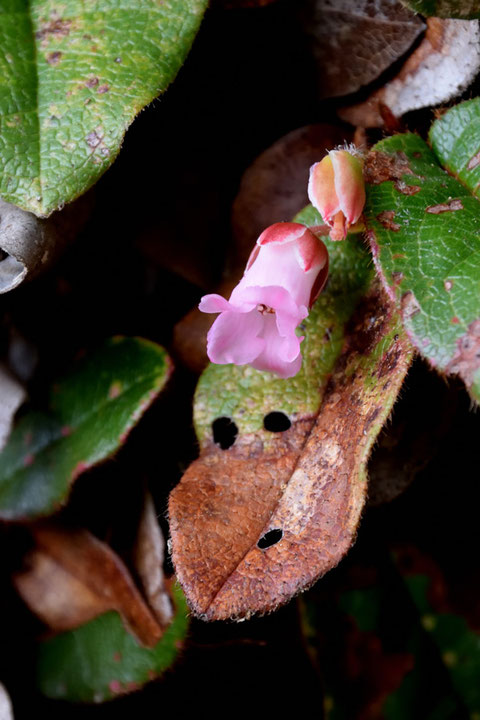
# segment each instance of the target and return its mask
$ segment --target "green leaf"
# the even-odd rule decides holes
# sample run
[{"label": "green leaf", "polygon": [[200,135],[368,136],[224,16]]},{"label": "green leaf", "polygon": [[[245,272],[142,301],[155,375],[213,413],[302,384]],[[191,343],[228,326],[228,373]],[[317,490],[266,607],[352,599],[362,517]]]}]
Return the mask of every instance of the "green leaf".
[{"label": "green leaf", "polygon": [[80,702],[101,702],[140,688],[146,683],[163,673],[174,661],[184,641],[188,626],[187,608],[181,590],[174,585],[175,617],[156,646],[152,648],[142,647],[124,627],[120,616],[115,612],[109,612],[87,623],[78,629],[58,635],[40,644],[37,664],[37,683],[42,693],[51,698]]},{"label": "green leaf", "polygon": [[[303,365],[297,376],[286,380],[247,366],[210,365],[200,379],[195,398],[195,423],[201,447],[201,455],[188,469],[170,497],[169,507],[172,553],[178,578],[195,613],[209,620],[244,617],[273,610],[335,566],[352,545],[366,494],[366,463],[373,444],[390,411],[411,360],[411,348],[392,305],[379,286],[361,236],[357,235],[337,244],[326,239],[330,260],[329,281],[301,330]],[[319,225],[320,217],[310,207],[295,218],[309,226]]]},{"label": "green leaf", "polygon": [[[369,565],[357,564],[337,571],[334,585],[323,591],[321,585],[300,599],[301,626],[310,657],[323,678],[325,692],[324,707],[327,720],[351,720],[382,717],[386,720],[401,720],[420,717],[426,720],[447,720],[466,716],[465,705],[474,718],[479,709],[479,693],[478,679],[480,655],[480,637],[468,628],[464,618],[451,613],[435,614],[427,597],[444,596],[445,590],[443,579],[437,572],[434,577],[427,575],[433,563],[412,548],[401,548],[395,555],[403,561],[394,563],[390,557],[381,555],[374,564],[370,553]],[[402,565],[414,567],[413,573],[404,570]]]},{"label": "green leaf", "polygon": [[199,26],[207,0],[99,0],[86,4],[81,0],[67,0],[60,4],[54,0],[3,0],[0,7],[0,194],[4,199],[39,215],[47,215],[79,195],[96,182],[118,154],[124,134],[136,114],[168,86],[183,63]]},{"label": "green leaf", "polygon": [[480,4],[478,0],[402,0],[403,4],[415,12],[417,12],[427,17],[455,18],[462,19],[471,19],[480,18]]},{"label": "green leaf", "polygon": [[480,101],[473,100],[453,108],[434,124],[430,134],[433,150],[414,134],[396,135],[377,144],[368,156],[366,172],[368,186],[365,216],[376,267],[390,296],[397,304],[410,339],[424,357],[440,370],[461,376],[475,399],[480,401],[480,205],[477,197],[480,174],[478,155],[480,148]]},{"label": "green leaf", "polygon": [[475,713],[480,714],[480,686],[479,682],[480,672],[480,635],[470,628],[465,618],[451,612],[439,611],[433,607],[429,591],[432,585],[432,578],[425,574],[418,573],[406,573],[405,582],[422,620],[422,625],[433,641],[440,655],[450,677],[453,686],[468,708],[473,718]]},{"label": "green leaf", "polygon": [[84,471],[112,455],[124,441],[129,432],[166,383],[171,371],[171,362],[161,346],[140,338],[115,337],[106,342],[102,347],[83,358],[70,374],[51,388],[49,413],[31,412],[23,417],[13,431],[7,444],[0,456],[0,518],[4,520],[28,519],[51,514],[66,500],[72,483]]}]

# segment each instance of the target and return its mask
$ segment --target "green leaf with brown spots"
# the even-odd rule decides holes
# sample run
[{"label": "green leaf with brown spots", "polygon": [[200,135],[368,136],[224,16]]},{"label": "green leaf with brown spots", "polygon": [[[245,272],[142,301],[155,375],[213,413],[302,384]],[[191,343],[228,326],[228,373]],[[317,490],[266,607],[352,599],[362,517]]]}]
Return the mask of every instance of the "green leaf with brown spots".
[{"label": "green leaf with brown spots", "polygon": [[41,692],[48,697],[77,702],[99,703],[138,689],[148,682],[162,674],[174,661],[180,650],[188,629],[188,614],[183,594],[179,588],[173,586],[173,596],[175,607],[175,615],[159,642],[152,648],[142,647],[134,637],[126,630],[118,612],[109,612],[98,617],[75,630],[60,634],[40,644],[37,662],[37,683]]},{"label": "green leaf with brown spots", "polygon": [[401,312],[408,335],[423,356],[442,372],[461,375],[474,399],[480,401],[480,203],[478,197],[480,174],[480,101],[475,99],[452,108],[433,124],[429,137],[432,148],[414,134],[397,135],[380,142],[371,151],[366,162],[367,198],[365,217],[377,270],[388,293]]},{"label": "green leaf with brown spots", "polygon": [[403,4],[410,9],[427,17],[455,18],[460,19],[471,19],[480,18],[480,4],[479,0],[402,0]]},{"label": "green leaf with brown spots", "polygon": [[[327,288],[317,300],[302,330],[303,367],[296,377],[286,380],[248,367],[210,365],[201,376],[195,398],[195,423],[201,447],[201,457],[191,465],[171,495],[169,507],[173,557],[178,578],[195,613],[207,619],[244,618],[254,613],[270,611],[288,600],[338,563],[353,541],[366,493],[366,463],[372,446],[394,402],[411,359],[410,345],[400,326],[397,314],[374,277],[370,258],[360,235],[339,243],[326,241],[330,256],[330,273]],[[295,219],[310,226],[319,225],[320,217],[309,207]]]},{"label": "green leaf with brown spots", "polygon": [[91,187],[110,165],[118,153],[126,130],[138,112],[166,89],[182,65],[198,29],[207,0],[96,0],[87,4],[80,0],[66,0],[60,4],[54,0],[3,0],[0,4],[0,194],[4,199],[38,215],[47,215]]},{"label": "green leaf with brown spots", "polygon": [[22,417],[14,429],[6,446],[0,455],[0,518],[4,520],[30,519],[51,514],[66,501],[71,485],[82,472],[114,454],[122,444],[129,432],[166,383],[172,367],[166,352],[160,346],[140,338],[116,337],[109,340],[101,347],[83,358],[68,376],[52,387],[48,412],[31,412]]}]

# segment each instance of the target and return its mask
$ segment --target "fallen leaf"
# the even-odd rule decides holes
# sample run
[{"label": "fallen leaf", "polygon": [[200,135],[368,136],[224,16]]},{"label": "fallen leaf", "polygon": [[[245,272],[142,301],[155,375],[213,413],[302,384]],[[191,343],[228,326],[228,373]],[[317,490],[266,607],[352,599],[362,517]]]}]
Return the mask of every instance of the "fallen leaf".
[{"label": "fallen leaf", "polygon": [[364,102],[339,110],[339,116],[347,122],[365,127],[384,127],[386,109],[395,117],[399,118],[409,111],[440,104],[460,94],[473,81],[480,68],[480,29],[477,21],[445,20],[431,18],[427,20],[427,31],[422,41],[407,60],[396,77],[377,90]]},{"label": "fallen leaf", "polygon": [[168,627],[173,618],[173,609],[171,599],[166,587],[163,568],[164,560],[165,544],[151,495],[147,493],[145,497],[144,506],[139,525],[135,553],[135,566],[141,581],[146,599],[157,620],[162,628]]},{"label": "fallen leaf", "polygon": [[17,590],[33,612],[55,632],[68,630],[77,627],[109,610],[116,610],[122,617],[130,632],[146,647],[152,647],[158,642],[162,634],[162,630],[136,588],[126,567],[110,548],[86,530],[69,530],[53,524],[44,523],[30,527],[36,545],[27,558],[28,568],[16,575],[14,581]]},{"label": "fallen leaf", "polygon": [[316,62],[320,97],[336,97],[355,92],[375,79],[408,51],[425,27],[423,20],[406,8],[398,0],[354,0],[309,0],[302,13],[303,26],[309,39]]},{"label": "fallen leaf", "polygon": [[13,710],[9,696],[4,686],[0,682],[0,720],[14,720]]},{"label": "fallen leaf", "polygon": [[26,399],[26,392],[24,388],[11,374],[4,366],[0,364],[0,396],[1,400],[0,405],[0,452],[6,443],[12,427],[14,417],[16,412]]},{"label": "fallen leaf", "polygon": [[32,213],[6,202],[0,198],[0,294],[13,290],[26,280],[33,278],[49,267],[82,229],[91,211],[93,199],[91,194],[87,194],[78,201],[54,214],[48,219],[39,219]]},{"label": "fallen leaf", "polygon": [[[247,367],[209,366],[202,377],[196,395],[196,426],[201,445],[201,457],[192,464],[170,496],[169,508],[173,558],[178,578],[195,613],[205,619],[241,618],[275,609],[337,564],[353,541],[366,493],[365,467],[371,447],[392,406],[411,359],[410,346],[399,326],[397,315],[377,285],[359,239],[354,237],[344,243],[327,242],[331,260],[330,282],[305,323],[304,364],[298,376],[286,381]],[[311,208],[295,219],[310,226],[321,224],[319,216]]]}]

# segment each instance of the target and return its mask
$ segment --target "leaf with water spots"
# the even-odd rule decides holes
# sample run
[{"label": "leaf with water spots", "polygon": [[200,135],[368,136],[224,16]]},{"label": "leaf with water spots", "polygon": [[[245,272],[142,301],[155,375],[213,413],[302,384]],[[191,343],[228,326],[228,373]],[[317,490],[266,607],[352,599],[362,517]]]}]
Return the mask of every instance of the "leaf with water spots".
[{"label": "leaf with water spots", "polygon": [[51,514],[66,501],[71,485],[82,472],[114,454],[122,444],[130,431],[166,383],[172,367],[166,352],[158,345],[140,338],[116,337],[109,340],[101,347],[85,356],[68,375],[51,388],[48,412],[31,412],[22,417],[14,429],[6,446],[0,455],[0,518],[4,520],[22,520]]},{"label": "leaf with water spots", "polygon": [[0,194],[4,199],[39,215],[46,215],[82,193],[95,182],[112,163],[119,151],[125,131],[139,111],[166,89],[181,67],[198,29],[207,0],[129,0],[99,0],[86,4],[80,0],[67,0],[60,4],[54,0],[2,0],[0,8]]},{"label": "leaf with water spots", "polygon": [[410,339],[422,354],[442,372],[461,375],[475,400],[480,400],[480,211],[479,195],[480,167],[480,101],[476,99],[456,106],[440,117],[432,126],[429,137],[431,147],[415,134],[396,135],[380,142],[371,151],[366,161],[367,199],[365,215],[376,266],[387,292],[400,310]]},{"label": "leaf with water spots", "polygon": [[[303,367],[296,377],[286,380],[245,367],[210,365],[201,376],[195,399],[195,425],[201,448],[200,458],[191,465],[171,495],[169,507],[173,559],[178,578],[195,613],[207,619],[241,618],[276,608],[338,563],[353,541],[366,493],[366,464],[370,449],[391,409],[411,359],[410,345],[400,327],[398,316],[375,280],[370,258],[359,236],[352,236],[342,243],[327,242],[330,257],[329,284],[314,306],[303,330]],[[318,225],[321,219],[310,207],[295,219],[310,226]]]}]

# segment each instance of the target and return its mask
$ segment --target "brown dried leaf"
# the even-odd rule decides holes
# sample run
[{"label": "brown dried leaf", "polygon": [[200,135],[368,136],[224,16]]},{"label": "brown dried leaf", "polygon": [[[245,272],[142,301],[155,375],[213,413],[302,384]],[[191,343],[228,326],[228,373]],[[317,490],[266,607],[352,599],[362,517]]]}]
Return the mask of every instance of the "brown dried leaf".
[{"label": "brown dried leaf", "polygon": [[11,374],[3,365],[0,365],[0,451],[4,446],[10,433],[14,416],[18,409],[26,399],[26,393],[24,388]]},{"label": "brown dried leaf", "polygon": [[85,530],[68,530],[52,523],[41,523],[30,527],[36,545],[27,557],[30,566],[15,576],[14,583],[19,593],[32,610],[54,631],[62,631],[74,628],[108,610],[116,610],[122,617],[128,628],[144,646],[153,647],[160,639],[162,631],[134,584],[125,565],[109,547]]},{"label": "brown dried leaf", "polygon": [[350,322],[343,348],[328,382],[317,419],[310,415],[294,414],[289,431],[270,433],[268,440],[255,433],[243,435],[227,450],[222,450],[211,441],[207,441],[198,460],[191,465],[171,495],[169,508],[173,558],[178,578],[195,613],[205,619],[247,618],[254,613],[271,611],[305,588],[338,563],[353,541],[366,493],[365,465],[373,442],[389,411],[410,363],[410,347],[389,301],[376,283],[369,295],[363,299]]},{"label": "brown dried leaf", "polygon": [[0,682],[0,720],[13,720],[14,718],[12,706],[9,696],[4,686]]},{"label": "brown dried leaf", "polygon": [[310,39],[318,70],[320,93],[322,97],[336,97],[355,92],[375,79],[393,63],[406,53],[425,27],[422,19],[395,0],[313,0],[309,0],[303,19],[305,30]]},{"label": "brown dried leaf", "polygon": [[173,608],[170,596],[165,585],[165,578],[163,570],[165,543],[152,498],[148,492],[145,497],[143,512],[140,521],[135,551],[135,566],[141,580],[146,598],[160,625],[165,629],[173,619]]},{"label": "brown dried leaf", "polygon": [[45,270],[57,259],[68,243],[73,241],[87,220],[93,205],[93,195],[88,193],[48,218],[39,218],[32,213],[6,202],[0,198],[0,294],[5,293],[17,287],[26,279],[31,279]]},{"label": "brown dried leaf", "polygon": [[480,69],[480,33],[478,21],[448,20],[429,18],[427,22],[427,30],[424,38],[418,47],[407,60],[396,77],[374,93],[365,101],[339,111],[340,118],[355,125],[366,127],[385,127],[385,120],[389,113],[396,117],[400,117],[409,111],[439,104],[447,101],[461,93],[472,81]]}]

